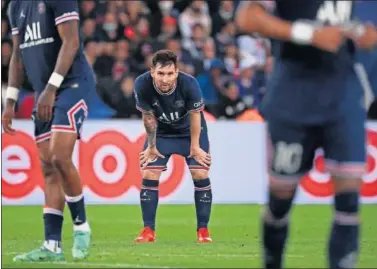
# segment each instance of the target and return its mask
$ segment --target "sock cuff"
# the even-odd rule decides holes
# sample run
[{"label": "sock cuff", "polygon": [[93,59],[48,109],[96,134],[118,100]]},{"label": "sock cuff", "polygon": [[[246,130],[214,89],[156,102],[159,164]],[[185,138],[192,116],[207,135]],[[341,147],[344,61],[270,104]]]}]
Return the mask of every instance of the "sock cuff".
[{"label": "sock cuff", "polygon": [[72,197],[73,196],[69,196],[65,195],[65,198],[67,202],[74,203],[80,201],[82,198],[83,200],[84,195],[83,197],[83,193],[80,194],[80,195]]},{"label": "sock cuff", "polygon": [[43,214],[50,214],[59,216],[63,217],[63,212],[60,210],[52,208],[46,207],[44,207],[43,210]]},{"label": "sock cuff", "polygon": [[195,179],[193,180],[195,188],[195,190],[207,190],[211,189],[211,186],[210,179],[208,178],[204,179]]},{"label": "sock cuff", "polygon": [[344,192],[335,194],[334,200],[335,202],[335,211],[339,212],[352,213],[358,213],[359,209],[359,200],[360,194],[356,191],[352,192],[352,191],[348,192]]},{"label": "sock cuff", "polygon": [[159,180],[153,180],[147,179],[143,179],[142,182],[142,189],[158,190],[159,182]]}]

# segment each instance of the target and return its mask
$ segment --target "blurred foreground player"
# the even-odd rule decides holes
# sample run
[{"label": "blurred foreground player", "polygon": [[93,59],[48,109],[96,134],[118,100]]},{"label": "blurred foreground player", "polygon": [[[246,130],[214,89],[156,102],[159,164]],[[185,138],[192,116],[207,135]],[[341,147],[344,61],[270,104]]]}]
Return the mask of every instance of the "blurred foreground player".
[{"label": "blurred foreground player", "polygon": [[199,85],[195,78],[179,71],[177,67],[177,57],[172,51],[162,50],[155,53],[152,61],[153,65],[152,70],[141,75],[136,79],[134,89],[137,108],[141,111],[147,136],[144,149],[140,154],[140,160],[143,180],[140,195],[141,206],[144,224],[144,228],[136,239],[135,242],[152,242],[156,241],[155,230],[155,220],[159,196],[158,189],[161,173],[166,170],[167,163],[172,154],[178,154],[185,157],[193,179],[195,188],[195,200],[197,219],[197,238],[200,243],[212,242],[207,227],[210,218],[212,199],[211,185],[208,173],[211,162],[209,151],[209,143],[206,123],[202,111],[204,107],[202,93]]},{"label": "blurred foreground player", "polygon": [[371,25],[361,25],[351,21],[353,1],[323,1],[277,0],[274,7],[276,16],[270,14],[264,10],[274,2],[267,1],[245,2],[238,12],[237,24],[243,31],[251,33],[256,32],[264,36],[279,40],[276,56],[276,65],[270,79],[262,108],[262,112],[267,122],[272,150],[270,168],[269,203],[263,219],[264,264],[266,268],[281,268],[283,264],[283,253],[288,231],[289,213],[294,195],[300,178],[312,168],[314,153],[317,148],[323,148],[327,171],[333,176],[335,193],[334,204],[334,216],[328,248],[328,264],[330,268],[355,268],[359,246],[359,192],[361,180],[365,168],[366,148],[364,125],[366,117],[366,112],[362,102],[363,92],[354,71],[354,54],[357,47],[368,49],[376,44],[377,36],[375,27]]},{"label": "blurred foreground player", "polygon": [[86,217],[84,201],[80,177],[71,159],[75,143],[79,137],[83,122],[87,115],[87,101],[90,95],[95,93],[95,80],[91,69],[84,55],[79,35],[79,18],[77,1],[14,1],[10,2],[9,15],[13,38],[13,52],[10,64],[9,85],[7,92],[6,107],[2,119],[3,127],[5,132],[12,135],[16,132],[12,127],[12,120],[14,116],[14,105],[17,100],[19,89],[24,77],[22,65],[26,68],[26,75],[35,91],[37,103],[33,115],[35,130],[35,138],[39,151],[45,182],[45,195],[44,220],[45,240],[41,248],[15,257],[14,261],[55,261],[64,260],[64,254],[62,250],[61,241],[63,218],[63,212],[66,200],[69,207],[74,225],[74,242],[72,253],[74,259],[82,259],[87,256],[91,233]]}]

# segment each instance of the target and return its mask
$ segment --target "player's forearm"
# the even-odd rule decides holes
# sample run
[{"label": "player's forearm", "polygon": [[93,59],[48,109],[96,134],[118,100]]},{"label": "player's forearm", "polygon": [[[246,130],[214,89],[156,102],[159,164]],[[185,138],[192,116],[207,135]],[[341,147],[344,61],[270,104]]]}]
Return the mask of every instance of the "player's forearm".
[{"label": "player's forearm", "polygon": [[200,147],[200,141],[199,143],[200,138],[201,128],[201,116],[200,112],[191,112],[190,115],[190,125],[191,143],[191,148],[198,147]]},{"label": "player's forearm", "polygon": [[[58,74],[64,78],[67,74],[70,69],[71,68],[78,51],[80,46],[79,40],[75,38],[71,39],[73,40],[68,40],[63,42],[60,50],[58,55],[57,62],[55,68],[54,73]],[[55,86],[50,88],[52,90],[56,90],[59,88]],[[50,82],[49,85],[51,84]],[[55,85],[50,85],[53,86]]]},{"label": "player's forearm", "polygon": [[251,33],[258,33],[263,36],[283,40],[291,40],[291,31],[292,25],[288,22],[280,19],[272,15],[265,11],[262,7],[254,3],[250,2],[245,4],[245,6],[241,8],[237,11],[236,22],[239,29],[244,32]]},{"label": "player's forearm", "polygon": [[[15,89],[19,90],[23,84],[24,78],[23,66],[19,50],[15,47],[10,60],[9,71],[8,91],[9,90]],[[7,94],[6,105],[6,106],[10,106],[12,107],[15,105],[17,97],[13,98],[9,98],[9,94]]]},{"label": "player's forearm", "polygon": [[157,122],[155,116],[151,113],[149,114],[143,113],[143,121],[145,129],[147,134],[148,146],[151,147],[155,147],[156,145],[156,140],[157,126]]}]

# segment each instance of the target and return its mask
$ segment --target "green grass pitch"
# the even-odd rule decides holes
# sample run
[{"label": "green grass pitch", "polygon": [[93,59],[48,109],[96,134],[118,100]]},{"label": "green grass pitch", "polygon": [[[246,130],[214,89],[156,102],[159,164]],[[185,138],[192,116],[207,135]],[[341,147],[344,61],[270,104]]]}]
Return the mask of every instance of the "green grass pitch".
[{"label": "green grass pitch", "polygon": [[[67,268],[87,268],[94,267],[99,268],[114,267],[151,268],[155,267],[188,268],[261,268],[261,258],[259,228],[259,220],[261,207],[257,205],[214,205],[210,226],[211,235],[214,241],[212,244],[200,245],[196,243],[195,218],[194,205],[161,205],[158,210],[157,227],[157,242],[150,244],[134,244],[133,240],[141,229],[141,215],[139,206],[133,205],[95,205],[87,207],[87,213],[93,232],[91,255],[86,261],[74,262],[71,257],[72,233],[72,226],[69,211],[65,209],[65,221],[63,235],[63,246],[67,261],[59,264],[27,263],[15,263],[11,260],[16,254],[39,247],[43,238],[42,217],[42,208],[35,206],[2,206],[2,268],[12,267]],[[291,232],[285,263],[287,268],[326,268],[326,245],[331,217],[331,207],[327,205],[318,205],[314,206],[303,205],[295,207],[292,213]],[[358,268],[377,268],[377,205],[363,205],[362,210],[362,228],[361,251]]]}]

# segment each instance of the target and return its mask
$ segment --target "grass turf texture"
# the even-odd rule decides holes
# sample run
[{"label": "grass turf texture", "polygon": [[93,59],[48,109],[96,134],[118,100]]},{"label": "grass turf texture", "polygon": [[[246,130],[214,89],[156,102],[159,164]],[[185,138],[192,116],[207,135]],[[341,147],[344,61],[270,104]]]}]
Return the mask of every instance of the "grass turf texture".
[{"label": "grass turf texture", "polygon": [[[196,224],[195,209],[193,205],[160,205],[158,209],[156,229],[157,233],[157,243],[137,244],[132,242],[142,227],[140,207],[135,205],[95,205],[87,207],[87,213],[93,233],[92,246],[90,256],[86,261],[74,262],[71,257],[72,237],[72,224],[67,207],[65,211],[65,220],[63,234],[63,247],[66,257],[66,262],[61,264],[41,263],[15,263],[11,260],[15,255],[25,251],[29,251],[40,246],[43,238],[42,215],[42,208],[35,206],[2,206],[2,268],[14,267],[21,268],[87,268],[94,267],[151,268],[155,267],[194,268],[261,268],[261,254],[259,230],[259,224],[261,207],[257,205],[214,205],[210,226],[211,235],[214,241],[210,244],[200,245],[196,243]],[[291,230],[285,265],[289,268],[326,268],[326,247],[331,218],[331,207],[326,205],[301,205],[295,207],[292,213]],[[362,224],[361,253],[358,268],[377,268],[377,220],[376,216],[377,205],[362,205]]]}]

